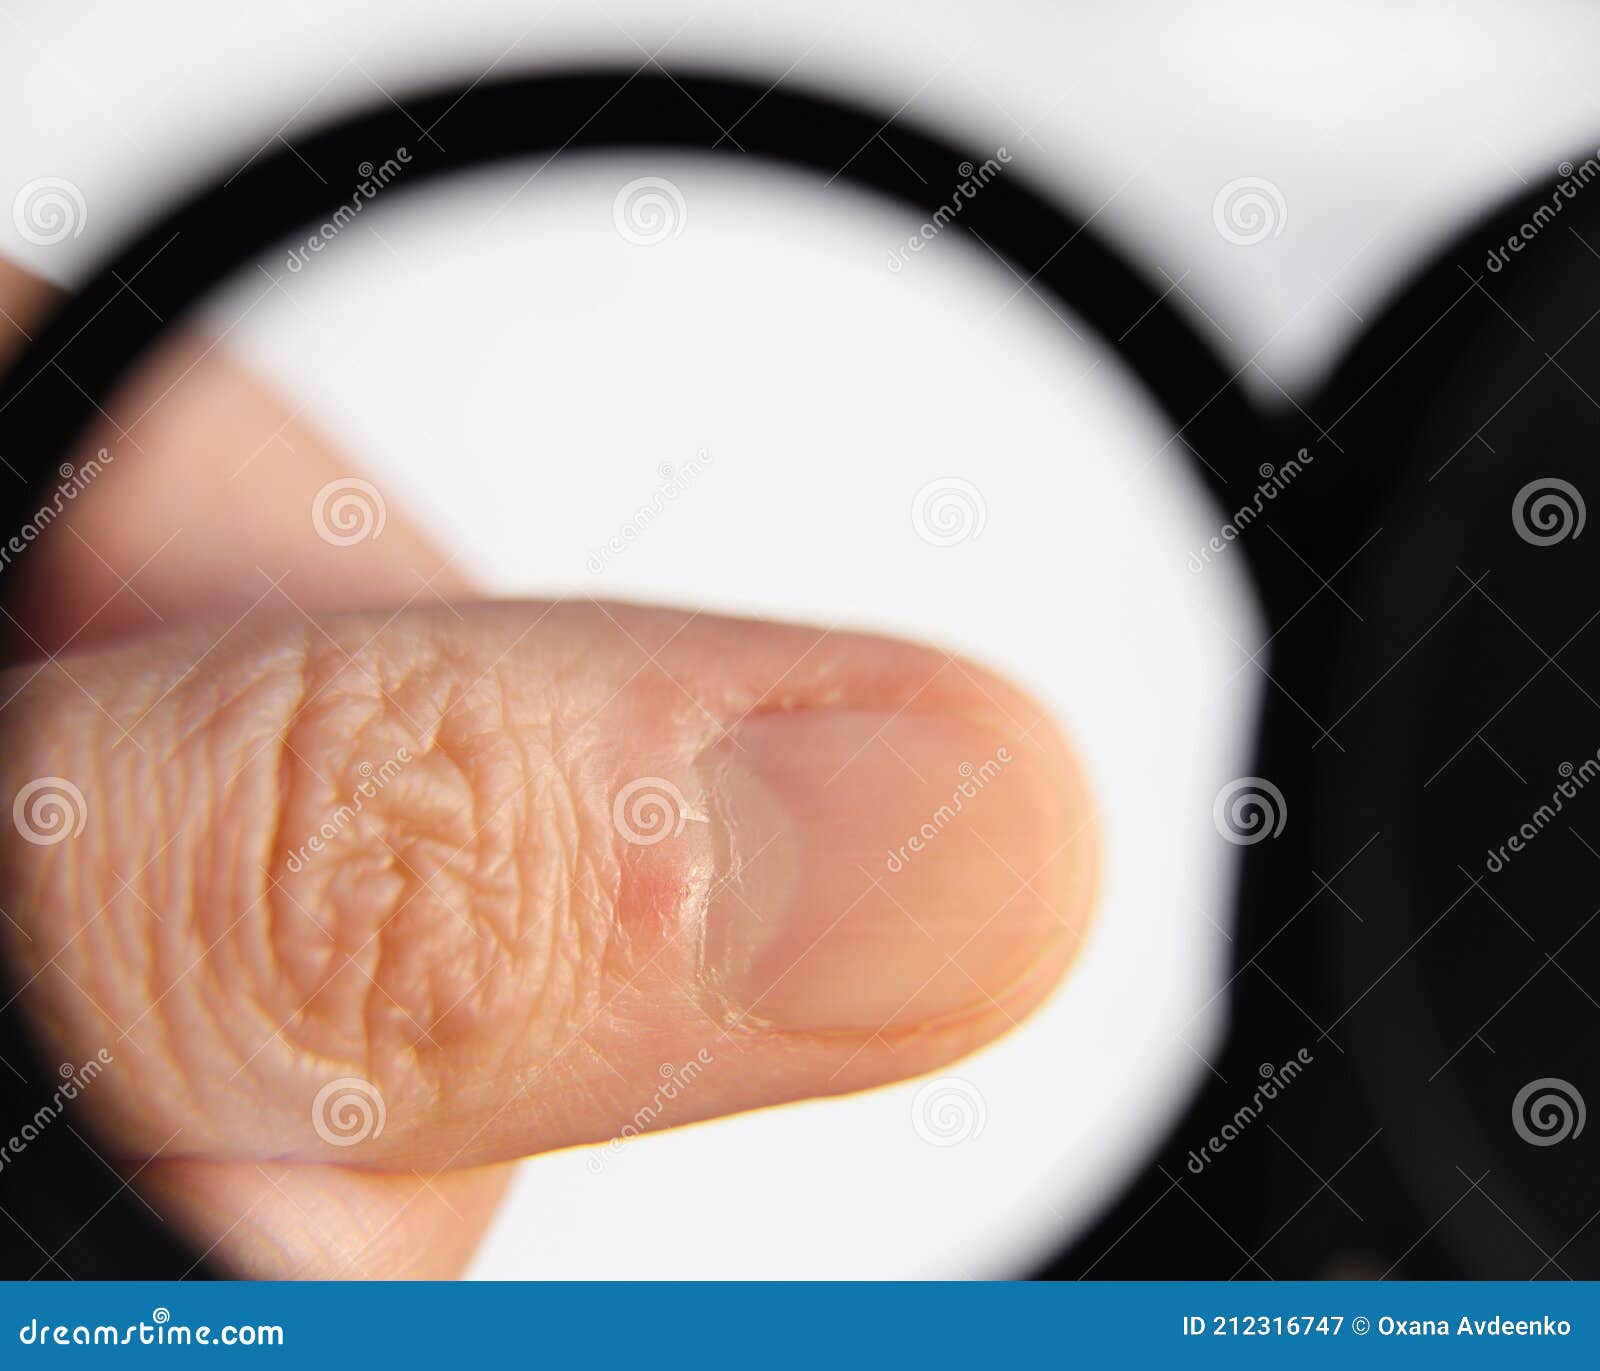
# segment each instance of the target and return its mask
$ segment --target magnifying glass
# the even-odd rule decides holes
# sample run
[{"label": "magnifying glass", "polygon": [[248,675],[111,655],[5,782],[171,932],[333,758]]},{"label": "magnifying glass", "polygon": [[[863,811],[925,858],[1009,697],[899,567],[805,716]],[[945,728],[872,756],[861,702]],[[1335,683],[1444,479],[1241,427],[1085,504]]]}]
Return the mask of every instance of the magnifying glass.
[{"label": "magnifying glass", "polygon": [[[925,245],[950,231],[993,262],[999,305],[1013,297],[1079,342],[1096,337],[1160,418],[1150,458],[1179,459],[1223,513],[1216,535],[1183,547],[1187,576],[1248,574],[1269,615],[1270,650],[1246,654],[1249,687],[1263,670],[1268,706],[1256,763],[1229,778],[1197,818],[1229,857],[1245,861],[1233,976],[1221,996],[1234,1006],[1228,1053],[1206,1064],[1209,1087],[1123,1202],[1062,1259],[1061,1273],[1153,1275],[1185,1250],[1170,1240],[1173,1213],[1211,1209],[1227,1195],[1229,1233],[1246,1235],[1246,1257],[1261,1231],[1264,1162],[1276,1135],[1323,1123],[1311,1102],[1354,1125],[1347,1103],[1367,1092],[1404,1092],[1419,1063],[1394,1072],[1393,1025],[1432,1012],[1431,998],[1389,999],[1424,959],[1392,945],[1396,875],[1416,848],[1362,849],[1353,797],[1370,791],[1374,760],[1362,712],[1433,657],[1431,646],[1402,651],[1421,602],[1387,582],[1357,609],[1339,589],[1387,547],[1375,497],[1413,457],[1369,440],[1345,443],[1425,355],[1410,337],[1418,310],[1376,330],[1336,384],[1307,416],[1261,416],[1174,305],[1171,288],[1143,280],[1093,229],[1036,192],[992,150],[963,151],[942,139],[840,101],[711,76],[551,73],[451,90],[361,115],[256,163],[141,234],[68,303],[5,377],[0,393],[0,449],[30,478],[10,525],[16,527],[49,495],[61,466],[114,391],[171,323],[258,260],[267,269],[260,290],[290,295],[332,259],[330,246],[352,221],[349,167],[386,199],[459,171],[517,167],[512,187],[527,174],[605,155],[743,156],[766,172],[796,170],[814,186],[841,183],[911,214],[911,231],[885,239],[875,256],[879,280],[898,284],[930,263]],[[1005,464],[992,453],[961,473],[905,469],[905,516],[915,535],[916,500],[930,485],[940,503],[923,506],[924,547],[992,518],[997,491],[1025,505],[1029,476],[1050,488],[1043,462]],[[606,184],[612,245],[635,250],[675,240],[686,216],[712,199],[676,196],[671,178],[633,177]],[[1080,513],[1059,509],[986,575],[1038,566],[1034,620],[1048,620],[1086,587],[1051,584],[1048,529],[1067,539]],[[1235,1100],[1254,1101],[1263,1064],[1273,1066],[1275,1115],[1238,1142],[1232,1158],[1202,1150],[1197,1174],[1184,1154],[1209,1141],[1196,1130]],[[1325,1178],[1344,1161],[1283,1140],[1281,1197],[1298,1203],[1308,1172],[1315,1206],[1340,1203],[1345,1187]],[[573,582],[628,569],[609,536],[584,541],[568,560]],[[1350,1162],[1389,1178],[1408,1172],[1380,1133]],[[1327,908],[1348,900],[1357,931],[1377,922],[1384,936],[1350,951]],[[1384,988],[1362,990],[1377,952],[1404,952]],[[799,407],[826,406],[830,398],[804,373],[788,377]],[[893,392],[884,395],[884,436],[927,416],[908,414]],[[927,573],[945,605],[960,588],[961,575],[938,563]],[[1295,1251],[1291,1273],[1326,1274],[1327,1251]],[[1391,1183],[1410,1209],[1427,1190],[1410,1174]],[[847,528],[851,490],[831,490],[832,521]],[[1382,1053],[1354,1054],[1350,1039],[1363,1024]],[[528,340],[513,329],[496,344],[506,358]],[[701,456],[684,438],[675,481]],[[1283,1066],[1297,1060],[1311,1078],[1284,1085]],[[1384,801],[1398,805],[1416,786],[1396,785]],[[930,352],[959,348],[961,337],[937,340]],[[1379,1255],[1399,1251],[1387,1238],[1370,1246]],[[1330,968],[1355,968],[1335,989]],[[514,361],[494,395],[511,390]],[[1354,1261],[1365,1255],[1358,1242],[1342,1249]]]}]

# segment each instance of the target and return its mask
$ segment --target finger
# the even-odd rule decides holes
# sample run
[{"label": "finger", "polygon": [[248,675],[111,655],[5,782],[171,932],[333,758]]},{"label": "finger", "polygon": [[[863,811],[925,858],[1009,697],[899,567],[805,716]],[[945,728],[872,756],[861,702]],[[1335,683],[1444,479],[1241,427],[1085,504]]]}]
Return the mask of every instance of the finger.
[{"label": "finger", "polygon": [[[12,634],[27,655],[103,642],[147,626],[176,623],[197,611],[242,614],[275,582],[274,598],[312,611],[465,594],[466,578],[391,505],[383,538],[338,548],[313,535],[316,492],[355,475],[350,463],[311,422],[209,341],[191,336],[136,373],[108,403],[106,417],[72,455],[74,471],[100,474],[84,500],[74,500],[30,554],[36,590]],[[446,1278],[460,1274],[509,1177],[508,1167],[488,1167],[433,1176],[377,1175],[345,1167],[198,1163],[178,1160],[130,1165],[139,1189],[187,1234],[213,1265],[246,1276]],[[26,340],[57,296],[46,283],[0,260],[0,368]]]},{"label": "finger", "polygon": [[56,297],[56,293],[48,283],[6,260],[0,258],[0,369],[6,368],[33,338],[33,329]]},{"label": "finger", "polygon": [[236,1163],[173,1161],[152,1163],[139,1172],[138,1189],[164,1214],[178,1215],[195,1248],[223,1271],[251,1279],[451,1279],[462,1273],[502,1197],[510,1168],[501,1165],[433,1174],[363,1172],[349,1167],[272,1162]]},{"label": "finger", "polygon": [[[863,1088],[930,1070],[999,1035],[1046,995],[1079,945],[1095,870],[1088,801],[1065,745],[1037,704],[966,661],[880,639],[618,606],[517,604],[306,620],[252,617],[223,636],[202,628],[59,661],[27,680],[3,679],[11,744],[0,772],[18,817],[2,851],[36,1014],[63,1054],[108,1044],[118,1061],[88,1102],[134,1155],[333,1161],[393,1169],[475,1164],[798,1098]],[[67,838],[42,829],[51,784],[66,795]]]},{"label": "finger", "polygon": [[[186,331],[147,362],[114,395],[71,459],[73,497],[61,499],[43,538],[28,549],[29,573],[13,634],[17,655],[36,656],[151,631],[203,613],[231,618],[265,598],[280,606],[355,608],[430,602],[468,593],[468,578],[403,514],[398,502],[358,475],[307,414],[237,362],[215,339]],[[0,260],[0,362],[26,338],[56,297],[45,283]],[[337,522],[342,510],[368,520],[365,537],[348,539]]]}]

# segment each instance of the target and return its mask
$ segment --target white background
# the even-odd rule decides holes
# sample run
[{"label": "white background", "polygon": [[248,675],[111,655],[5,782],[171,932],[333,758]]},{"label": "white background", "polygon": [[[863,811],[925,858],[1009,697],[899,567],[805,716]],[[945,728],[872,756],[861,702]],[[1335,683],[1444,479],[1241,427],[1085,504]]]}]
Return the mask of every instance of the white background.
[{"label": "white background", "polygon": [[[912,1124],[917,1084],[639,1139],[593,1168],[584,1151],[531,1160],[477,1260],[478,1276],[962,1276],[1019,1272],[1093,1217],[1181,1109],[1218,1044],[1234,855],[1210,821],[1217,788],[1247,770],[1261,627],[1239,567],[1226,556],[1199,576],[1184,564],[1225,517],[1208,506],[1140,398],[1099,344],[1077,339],[1008,269],[952,231],[894,274],[887,253],[917,225],[848,189],[717,160],[595,158],[473,177],[443,192],[383,197],[301,274],[270,258],[210,307],[216,326],[357,453],[366,470],[498,592],[615,595],[904,631],[968,650],[1014,674],[1054,704],[1087,758],[1102,808],[1107,874],[1098,922],[1079,967],[1044,1012],[997,1046],[951,1070],[982,1094],[984,1130],[958,1147],[930,1147]],[[1477,209],[1595,150],[1600,101],[1590,65],[1600,14],[1578,5],[1206,5],[646,3],[40,4],[0,0],[0,208],[36,177],[70,179],[87,206],[82,235],[45,248],[25,242],[0,214],[0,250],[67,284],[190,180],[343,111],[437,79],[582,57],[630,66],[722,64],[761,78],[837,88],[942,129],[979,153],[1007,146],[1017,173],[1062,190],[1143,263],[1262,398],[1304,393],[1422,255]],[[924,482],[954,475],[982,490],[988,522],[975,542],[935,549],[914,537],[909,504]],[[624,242],[611,223],[616,189],[643,174],[670,178],[685,198],[683,232],[652,248]],[[1284,196],[1280,232],[1251,247],[1225,241],[1211,220],[1217,190],[1243,176],[1268,178]],[[643,538],[596,577],[584,563],[677,466],[704,449],[713,459]]]}]

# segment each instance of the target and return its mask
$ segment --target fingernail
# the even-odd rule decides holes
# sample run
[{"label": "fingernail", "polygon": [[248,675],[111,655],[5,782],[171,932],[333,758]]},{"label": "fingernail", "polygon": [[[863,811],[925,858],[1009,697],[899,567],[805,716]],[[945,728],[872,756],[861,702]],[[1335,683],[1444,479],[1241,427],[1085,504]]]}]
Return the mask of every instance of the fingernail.
[{"label": "fingernail", "polygon": [[1042,961],[1077,939],[1086,875],[1085,807],[1064,749],[954,715],[813,710],[753,716],[701,760],[717,812],[717,876],[707,908],[703,970],[730,1012],[784,1029],[876,1031],[923,1023],[1004,999]]}]

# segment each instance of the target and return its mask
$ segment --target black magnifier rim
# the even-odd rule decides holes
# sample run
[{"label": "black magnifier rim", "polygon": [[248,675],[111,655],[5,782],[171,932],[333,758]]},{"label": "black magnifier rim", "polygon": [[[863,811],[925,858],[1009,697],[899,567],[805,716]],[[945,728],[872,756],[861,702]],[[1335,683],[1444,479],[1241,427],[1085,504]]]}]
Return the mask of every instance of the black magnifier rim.
[{"label": "black magnifier rim", "polygon": [[[1093,328],[1145,387],[1174,429],[1171,441],[1221,507],[1230,489],[1253,487],[1270,442],[1264,424],[1226,366],[1159,287],[1108,245],[1091,223],[1009,165],[944,220],[934,219],[963,178],[962,164],[980,165],[992,154],[964,151],[927,127],[841,96],[714,72],[558,68],[437,88],[340,119],[222,176],[125,242],[56,313],[0,379],[0,456],[22,479],[11,490],[3,531],[9,539],[48,499],[61,467],[140,359],[213,287],[349,202],[363,163],[380,164],[405,147],[411,160],[381,195],[400,194],[444,173],[505,161],[621,150],[749,156],[886,196],[930,221],[976,238],[1017,273],[1018,287],[1052,297]],[[15,611],[17,577],[0,577],[0,605]],[[1261,569],[1249,544],[1242,549],[1259,591]]]},{"label": "black magnifier rim", "polygon": [[[891,198],[931,218],[950,201],[962,167],[986,160],[897,115],[877,112],[842,98],[720,74],[598,70],[551,70],[441,89],[350,116],[296,140],[195,195],[133,237],[59,310],[0,380],[0,452],[26,480],[22,509],[35,508],[57,470],[119,382],[181,315],[231,274],[349,200],[359,167],[408,149],[406,169],[382,194],[395,195],[443,173],[514,158],[644,149],[747,155],[812,171]],[[1019,272],[1019,285],[1049,293],[1092,326],[1144,384],[1174,427],[1174,441],[1219,500],[1235,477],[1252,486],[1267,440],[1259,417],[1225,365],[1157,287],[1105,242],[1090,223],[1008,168],[964,203],[945,226],[976,237]]]}]

